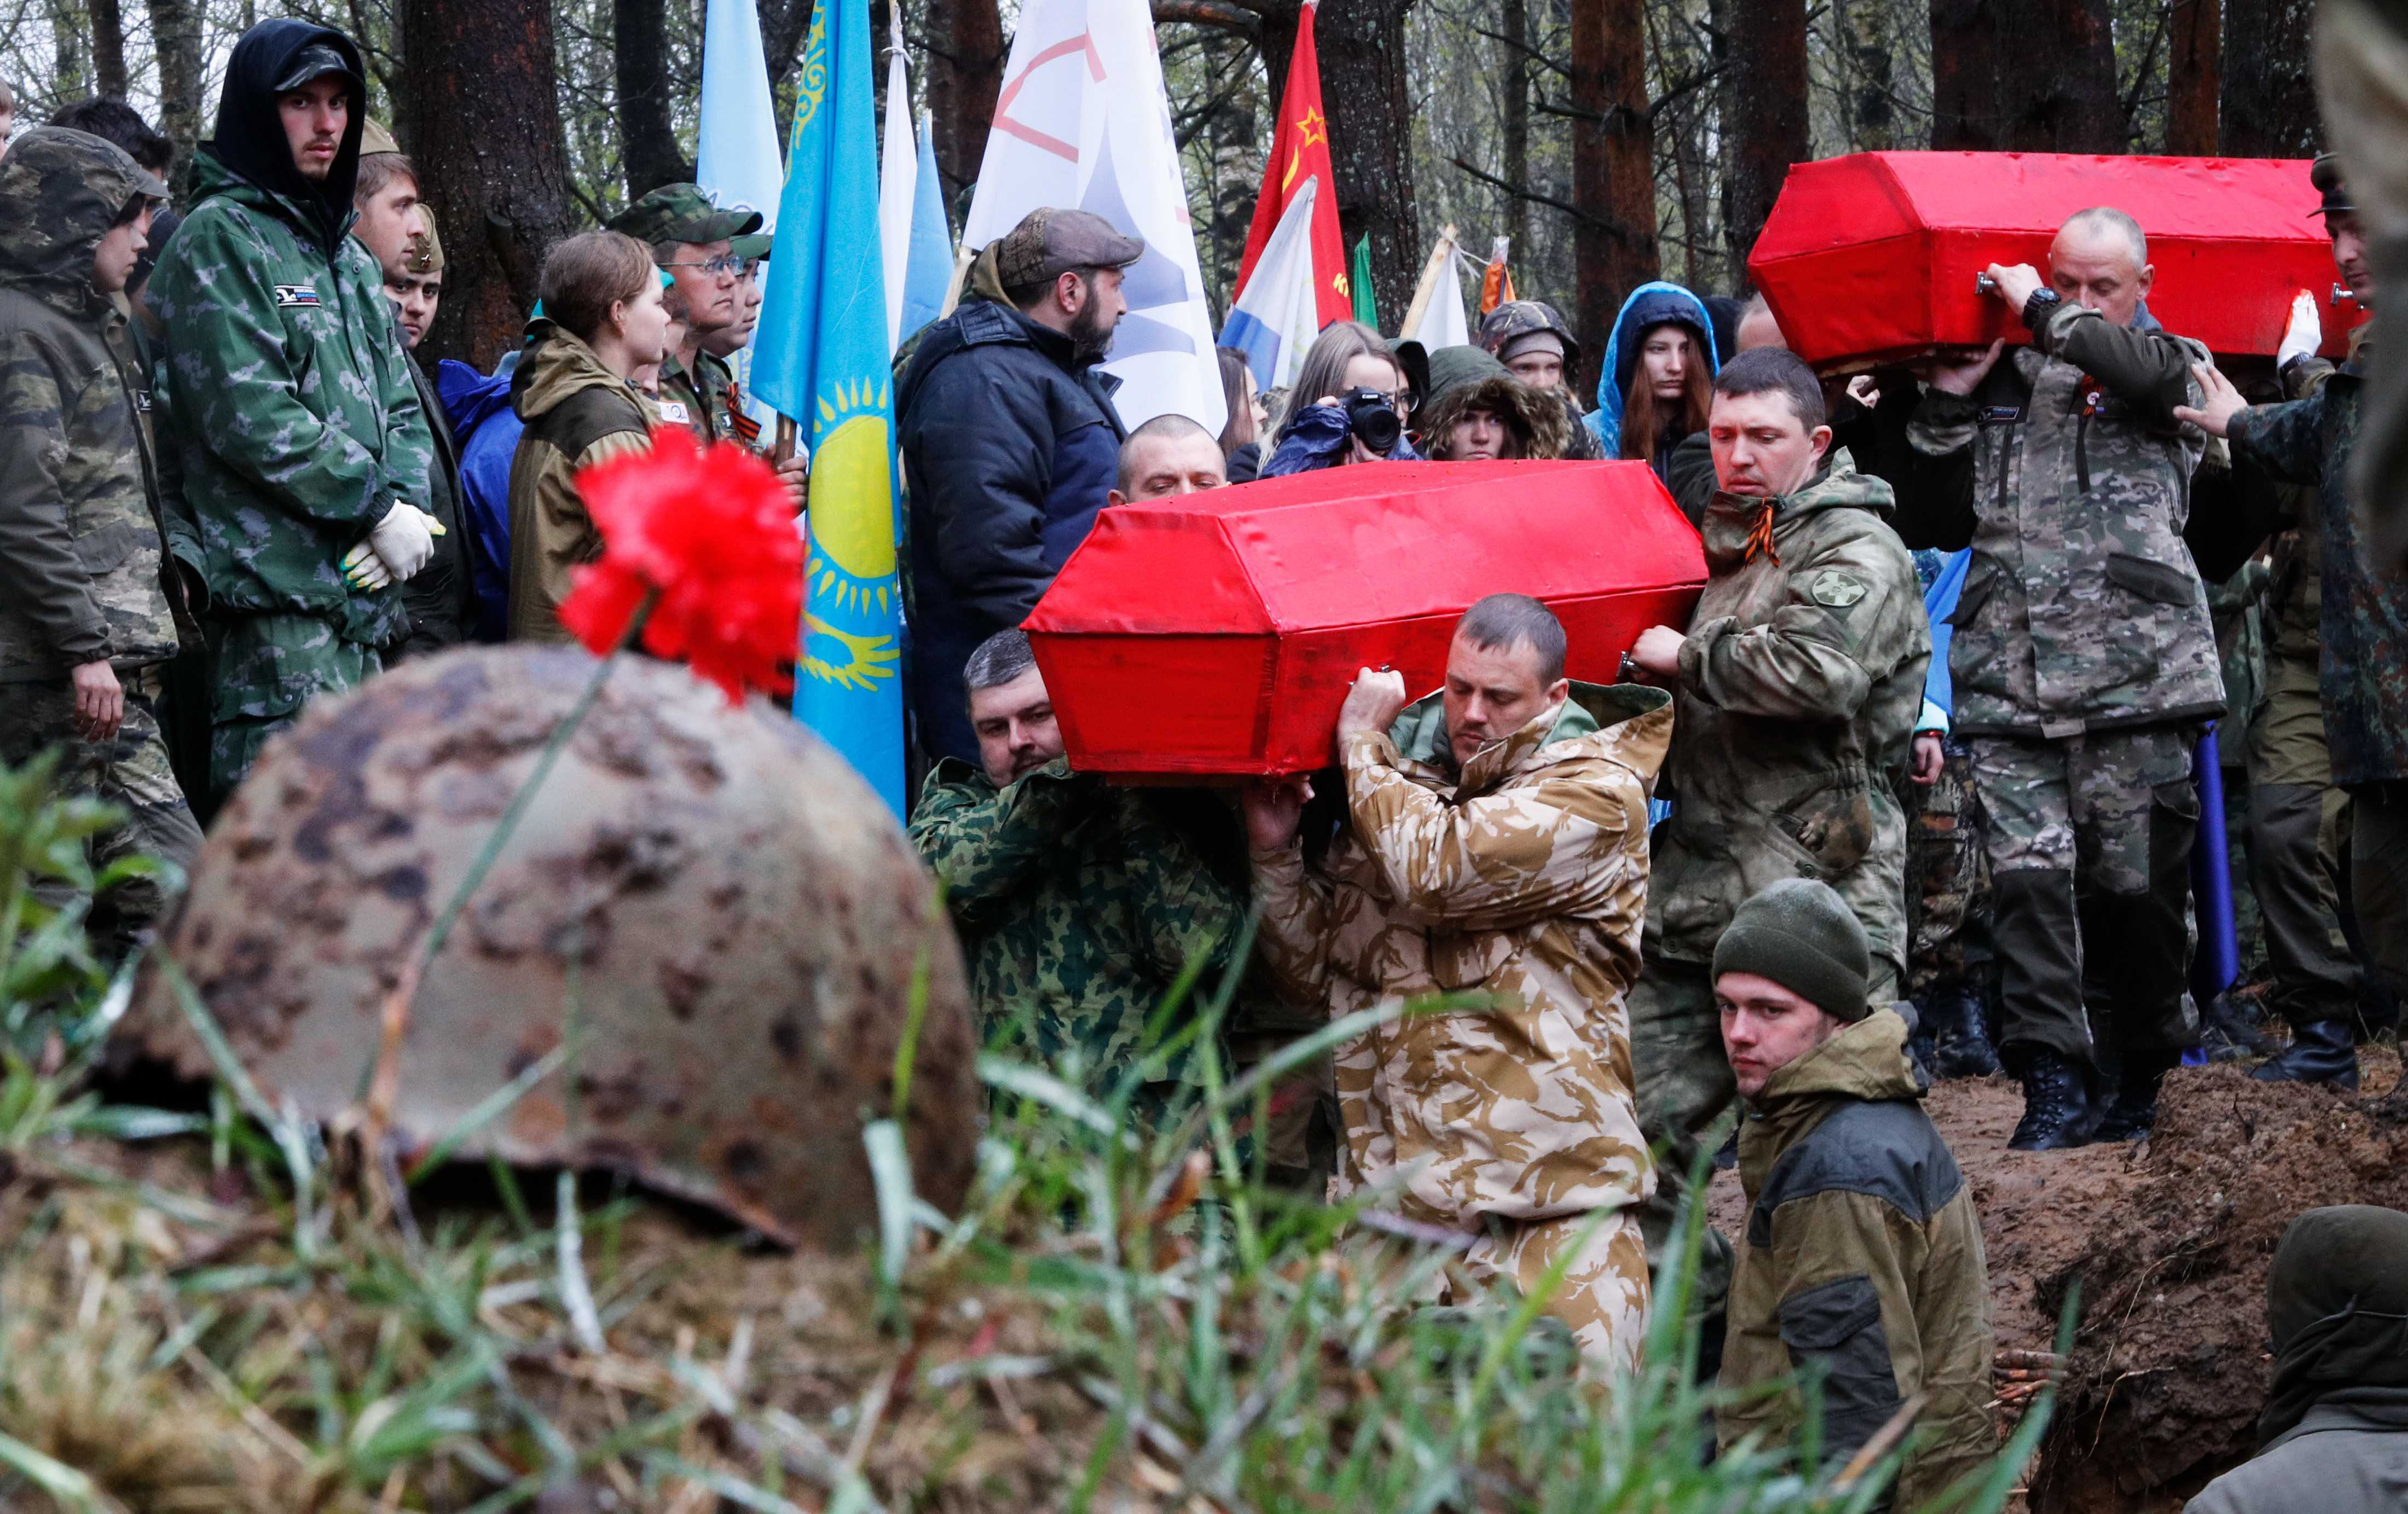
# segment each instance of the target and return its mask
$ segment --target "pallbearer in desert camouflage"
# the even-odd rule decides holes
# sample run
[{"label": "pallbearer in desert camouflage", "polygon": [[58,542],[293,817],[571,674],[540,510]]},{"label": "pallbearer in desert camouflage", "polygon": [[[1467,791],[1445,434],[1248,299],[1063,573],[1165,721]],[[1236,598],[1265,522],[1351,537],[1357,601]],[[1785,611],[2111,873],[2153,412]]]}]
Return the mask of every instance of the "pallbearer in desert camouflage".
[{"label": "pallbearer in desert camouflage", "polygon": [[1301,778],[1250,789],[1246,804],[1263,955],[1286,994],[1340,1015],[1444,994],[1493,996],[1493,1009],[1403,1015],[1342,1048],[1337,1070],[1346,1144],[1341,1186],[1418,1221],[1467,1233],[1474,1268],[1533,1292],[1559,1261],[1569,1269],[1545,1307],[1567,1324],[1593,1368],[1616,1373],[1633,1364],[1644,1331],[1650,1277],[1636,1212],[1656,1178],[1634,1110],[1626,992],[1636,974],[1647,885],[1646,802],[1671,728],[1670,702],[1659,690],[1574,685],[1564,678],[1564,631],[1538,601],[1502,593],[1475,604],[1455,631],[1444,690],[1407,707],[1400,676],[1366,670],[1348,695],[1337,723],[1347,818],[1323,860],[1309,864],[1297,836],[1310,786]]},{"label": "pallbearer in desert camouflage", "polygon": [[[92,842],[95,864],[139,851],[188,865],[201,838],[171,771],[157,719],[160,665],[177,655],[183,621],[181,587],[165,555],[147,428],[149,385],[134,360],[122,293],[166,187],[110,142],[76,131],[39,127],[23,135],[0,164],[0,764],[22,764],[47,748],[63,748],[58,780],[64,788],[122,805],[127,821]],[[111,892],[93,912],[105,947],[130,949],[165,903],[156,882],[138,878]]]},{"label": "pallbearer in desert camouflage", "polygon": [[[2009,1144],[2022,1150],[2080,1145],[2096,1135],[2131,1137],[2150,1127],[2159,1083],[2193,1036],[2186,979],[2188,859],[2199,807],[2189,781],[2191,750],[2202,722],[2223,711],[2224,693],[2205,589],[2182,538],[2206,436],[2172,413],[2201,393],[2190,368],[2206,349],[2158,329],[2143,304],[2153,279],[2142,229],[2121,211],[2100,207],[2070,217],[2052,244],[2048,279],[2028,265],[1990,267],[1993,290],[2030,328],[2031,345],[1927,368],[1929,386],[1908,433],[1923,471],[1904,503],[1933,512],[1924,534],[1942,547],[1972,546],[1950,650],[1956,733],[1971,741],[1996,893],[1995,944],[2001,967],[2001,1056],[2025,1080],[2026,1117]],[[2119,1077],[2111,1108],[2094,1098],[2094,1034],[2116,1049]]]}]

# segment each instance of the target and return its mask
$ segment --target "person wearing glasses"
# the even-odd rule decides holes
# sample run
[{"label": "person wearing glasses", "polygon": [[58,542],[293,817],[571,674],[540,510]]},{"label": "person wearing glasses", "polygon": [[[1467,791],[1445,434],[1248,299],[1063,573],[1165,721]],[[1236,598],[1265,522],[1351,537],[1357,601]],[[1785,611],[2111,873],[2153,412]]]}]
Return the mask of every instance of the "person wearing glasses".
[{"label": "person wearing glasses", "polygon": [[733,250],[731,239],[758,232],[763,217],[748,208],[722,208],[697,185],[687,183],[655,187],[604,223],[650,246],[656,266],[672,277],[670,305],[685,311],[684,338],[664,360],[658,382],[657,408],[666,421],[687,426],[706,445],[726,435],[726,392],[734,376],[724,361],[705,350],[712,336],[740,323],[745,307],[742,290],[748,261]]},{"label": "person wearing glasses", "polygon": [[1337,321],[1324,330],[1308,350],[1291,390],[1294,399],[1278,433],[1277,443],[1261,475],[1267,478],[1354,464],[1425,460],[1403,432],[1401,394],[1407,379],[1391,346],[1372,329],[1356,321]]}]

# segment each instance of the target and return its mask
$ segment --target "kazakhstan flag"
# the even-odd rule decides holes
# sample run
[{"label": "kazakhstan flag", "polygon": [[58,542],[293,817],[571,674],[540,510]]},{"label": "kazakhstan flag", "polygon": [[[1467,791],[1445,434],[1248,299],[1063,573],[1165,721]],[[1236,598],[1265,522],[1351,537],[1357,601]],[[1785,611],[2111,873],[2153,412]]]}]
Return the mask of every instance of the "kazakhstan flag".
[{"label": "kazakhstan flag", "polygon": [[776,411],[798,421],[811,456],[803,643],[797,671],[795,714],[847,758],[900,816],[905,806],[894,440],[886,306],[882,275],[872,51],[867,0],[819,0],[804,48],[787,169],[752,364],[754,393]]}]

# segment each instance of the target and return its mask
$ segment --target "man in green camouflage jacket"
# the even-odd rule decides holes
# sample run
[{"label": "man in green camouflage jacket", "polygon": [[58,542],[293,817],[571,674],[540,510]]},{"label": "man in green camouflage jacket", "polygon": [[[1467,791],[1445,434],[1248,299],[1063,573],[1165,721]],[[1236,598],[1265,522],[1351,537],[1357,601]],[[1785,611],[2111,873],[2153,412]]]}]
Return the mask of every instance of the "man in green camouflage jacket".
[{"label": "man in green camouflage jacket", "polygon": [[[1115,789],[1068,769],[1051,703],[1024,633],[1013,628],[991,637],[970,657],[965,675],[982,766],[947,758],[929,774],[909,830],[922,856],[939,877],[969,960],[974,1000],[986,1037],[1002,1033],[1072,1084],[1106,1097],[1135,1072],[1140,1078],[1132,1105],[1149,1124],[1168,1111],[1182,1086],[1203,1083],[1203,1057],[1220,1055],[1219,1047],[1192,1045],[1162,1057],[1160,1050],[1192,1021],[1192,1006],[1218,986],[1242,934],[1246,910],[1242,857],[1213,858],[1215,831],[1236,843],[1231,816],[1208,795],[1142,788]],[[1165,1027],[1151,1024],[1170,986],[1193,962],[1204,968],[1187,1007]]]},{"label": "man in green camouflage jacket", "polygon": [[[1904,785],[1931,647],[1914,561],[1890,526],[1891,487],[1856,470],[1846,451],[1831,453],[1820,381],[1794,352],[1770,347],[1735,356],[1717,377],[1708,429],[1719,484],[1701,519],[1709,578],[1686,635],[1663,626],[1643,633],[1630,657],[1643,673],[1674,689],[1676,716],[1666,774],[1674,812],[1655,833],[1644,944],[1646,967],[1632,993],[1632,1040],[1642,1131],[1665,1150],[1657,1193],[1644,1216],[1652,1250],[1662,1251],[1699,1140],[1736,1100],[1710,973],[1715,947],[1742,903],[1775,882],[1805,877],[1829,884],[1849,906],[1871,943],[1870,1001],[1885,1007],[1899,997],[1906,962]],[[1708,1318],[1720,1307],[1729,1259],[1718,1235],[1703,1257],[1693,1303]]]},{"label": "man in green camouflage jacket", "polygon": [[399,641],[408,627],[396,582],[413,576],[432,555],[427,478],[432,442],[373,256],[348,236],[364,115],[360,56],[341,34],[291,20],[253,26],[231,52],[213,139],[195,162],[194,207],[152,275],[147,296],[165,327],[159,370],[162,422],[180,464],[190,533],[174,546],[201,574],[208,598],[203,613],[219,669],[210,760],[212,786],[222,794],[242,778],[263,744],[317,693],[348,689],[380,670],[379,648]]},{"label": "man in green camouflage jacket", "polygon": [[693,184],[669,184],[653,189],[613,216],[604,227],[632,236],[652,248],[656,264],[674,278],[674,292],[687,310],[684,345],[663,364],[659,380],[659,408],[667,421],[687,426],[706,446],[726,436],[725,393],[732,376],[725,361],[703,350],[705,338],[738,325],[743,318],[742,259],[732,248],[732,238],[756,234],[763,217],[753,209],[722,208],[707,192]]},{"label": "man in green camouflage jacket", "polygon": [[[2182,538],[2206,437],[2173,413],[2199,393],[2189,366],[2207,355],[2200,343],[2163,333],[2142,307],[2152,279],[2143,230],[2123,212],[2100,207],[2069,218],[2051,247],[2049,281],[2028,265],[1989,267],[1995,295],[2022,316],[2032,340],[2001,363],[2000,343],[1971,362],[1934,364],[1908,437],[1918,462],[1907,503],[1928,511],[1934,545],[1974,549],[1952,625],[1956,731],[1970,739],[1987,815],[2002,1000],[2001,1056],[2023,1078],[2027,1108],[2010,1147],[2043,1150],[2143,1134],[2153,1122],[2158,1084],[2192,1040],[2195,1016],[2186,994],[2188,863],[2200,809],[2189,774],[2201,724],[2223,711],[2224,693],[2205,588]],[[2113,1048],[2117,1064],[2113,1107],[2100,1108],[2095,1039]]]},{"label": "man in green camouflage jacket", "polygon": [[[2206,399],[2182,416],[2229,438],[2236,460],[2251,462],[2281,480],[2316,486],[2321,597],[2319,685],[2330,780],[2349,795],[2350,897],[2372,964],[2395,994],[2408,994],[2408,582],[2384,569],[2349,499],[2345,482],[2359,441],[2370,340],[2302,400],[2251,407],[2222,374],[2202,366]],[[2258,1074],[2270,1078],[2302,1078],[2357,1086],[2356,1027],[2343,1004],[2327,1019],[2294,1018],[2294,1047]],[[2329,218],[2343,272],[2369,301],[2376,290],[2366,269],[2353,213]]]},{"label": "man in green camouflage jacket", "polygon": [[[188,866],[201,838],[172,772],[159,723],[160,669],[179,650],[181,585],[165,553],[147,427],[150,387],[135,362],[122,294],[166,187],[113,144],[78,131],[39,127],[22,136],[0,164],[0,764],[20,765],[49,747],[63,749],[62,786],[122,805],[126,821],[93,840],[94,864],[138,853]],[[156,879],[135,878],[102,900],[93,919],[105,945],[122,955],[158,916],[165,899]]]}]

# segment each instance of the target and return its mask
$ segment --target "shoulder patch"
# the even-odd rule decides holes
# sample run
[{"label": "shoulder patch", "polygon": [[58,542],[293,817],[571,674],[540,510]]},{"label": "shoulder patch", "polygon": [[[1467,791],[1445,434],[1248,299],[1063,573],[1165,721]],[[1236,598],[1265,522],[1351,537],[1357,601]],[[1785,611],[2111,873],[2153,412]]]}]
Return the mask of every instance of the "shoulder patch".
[{"label": "shoulder patch", "polygon": [[315,307],[321,305],[320,295],[314,285],[275,285],[273,289],[274,303],[279,307]]},{"label": "shoulder patch", "polygon": [[1815,602],[1826,607],[1843,609],[1851,607],[1864,599],[1870,591],[1864,582],[1836,569],[1827,569],[1816,576],[1809,587],[1809,593]]}]

